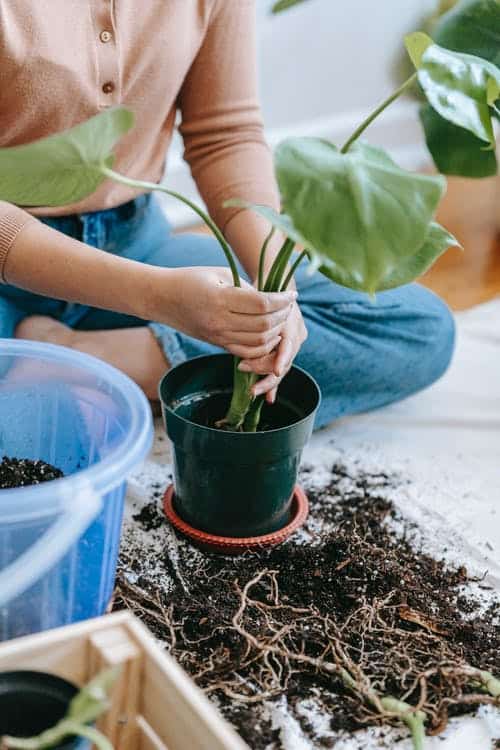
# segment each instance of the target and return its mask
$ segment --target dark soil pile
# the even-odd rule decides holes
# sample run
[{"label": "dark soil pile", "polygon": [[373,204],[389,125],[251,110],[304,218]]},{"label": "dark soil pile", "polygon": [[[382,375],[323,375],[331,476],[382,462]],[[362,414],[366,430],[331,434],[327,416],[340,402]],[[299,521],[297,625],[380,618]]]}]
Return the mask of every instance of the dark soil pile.
[{"label": "dark soil pile", "polygon": [[63,472],[57,468],[41,461],[35,461],[24,459],[8,458],[5,455],[0,463],[0,489],[7,489],[32,485],[35,485],[63,477]]},{"label": "dark soil pile", "polygon": [[[368,725],[399,723],[380,705],[380,699],[391,695],[426,713],[426,732],[436,735],[444,729],[450,716],[474,711],[480,703],[496,703],[486,690],[479,670],[500,673],[500,603],[490,604],[486,610],[462,591],[469,575],[464,567],[453,569],[414,548],[407,538],[394,531],[397,514],[382,492],[392,480],[382,474],[349,476],[342,466],[333,466],[329,486],[309,493],[312,520],[320,518],[326,531],[311,545],[291,542],[271,551],[231,558],[208,555],[197,558],[197,568],[185,572],[189,590],[168,558],[164,562],[174,587],[167,592],[149,578],[135,554],[123,551],[114,608],[130,607],[161,640],[168,643],[171,653],[207,693],[217,697],[219,706],[253,750],[280,749],[280,741],[262,704],[286,695],[289,706],[314,747],[334,747],[330,732],[353,731]],[[299,706],[312,697],[329,720],[329,733],[320,735]],[[153,503],[136,518],[154,529],[162,517]],[[348,478],[349,491],[339,490]],[[131,584],[130,571],[136,572]]]}]

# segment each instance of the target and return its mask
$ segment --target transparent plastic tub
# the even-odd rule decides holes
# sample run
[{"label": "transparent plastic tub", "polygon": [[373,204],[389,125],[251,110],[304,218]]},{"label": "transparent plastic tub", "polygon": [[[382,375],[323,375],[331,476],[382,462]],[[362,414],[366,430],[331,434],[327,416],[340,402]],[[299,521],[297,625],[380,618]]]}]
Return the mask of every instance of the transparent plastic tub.
[{"label": "transparent plastic tub", "polygon": [[152,443],[152,422],[149,404],[140,389],[122,373],[92,357],[62,347],[32,342],[0,339],[0,456],[43,460],[60,468],[65,474],[64,478],[31,487],[0,490],[0,641],[104,614],[112,593],[119,545],[127,476],[144,458]]}]

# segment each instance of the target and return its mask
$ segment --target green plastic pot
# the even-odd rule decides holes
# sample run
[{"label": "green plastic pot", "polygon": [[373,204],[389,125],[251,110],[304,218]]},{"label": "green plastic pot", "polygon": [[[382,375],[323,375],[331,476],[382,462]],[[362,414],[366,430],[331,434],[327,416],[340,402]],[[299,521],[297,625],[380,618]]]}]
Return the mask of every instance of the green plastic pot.
[{"label": "green plastic pot", "polygon": [[286,526],[290,520],[291,502],[302,451],[311,436],[315,414],[320,402],[320,391],[315,381],[303,370],[294,366],[280,385],[276,405],[264,405],[261,423],[263,430],[255,433],[234,433],[214,428],[215,421],[224,416],[231,397],[233,377],[233,357],[221,354],[195,358],[187,361],[169,371],[160,383],[160,394],[166,431],[173,445],[174,461],[175,512],[190,526],[210,534],[237,538],[259,536],[272,533]]}]

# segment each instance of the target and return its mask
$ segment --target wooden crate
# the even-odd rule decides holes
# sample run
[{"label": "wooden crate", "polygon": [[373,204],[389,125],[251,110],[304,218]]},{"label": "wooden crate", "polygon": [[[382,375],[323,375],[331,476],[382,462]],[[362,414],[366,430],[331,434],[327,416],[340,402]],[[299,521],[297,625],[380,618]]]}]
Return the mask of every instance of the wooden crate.
[{"label": "wooden crate", "polygon": [[20,638],[0,644],[0,670],[19,669],[32,669],[54,673],[81,686],[105,667],[120,665],[122,669],[111,696],[111,707],[98,726],[108,737],[116,750],[249,750],[247,746],[220,716],[208,700],[176,662],[160,649],[147,629],[131,613],[118,613],[30,636]]}]

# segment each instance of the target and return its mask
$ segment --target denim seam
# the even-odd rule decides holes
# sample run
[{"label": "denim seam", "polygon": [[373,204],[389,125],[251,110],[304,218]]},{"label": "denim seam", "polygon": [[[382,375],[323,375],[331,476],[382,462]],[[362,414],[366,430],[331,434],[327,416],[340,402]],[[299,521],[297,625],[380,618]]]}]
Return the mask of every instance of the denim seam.
[{"label": "denim seam", "polygon": [[151,322],[149,327],[165,354],[170,367],[174,367],[187,360],[187,356],[181,344],[179,335],[172,329],[162,324]]}]

